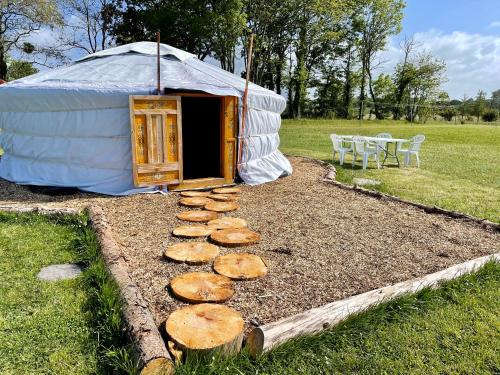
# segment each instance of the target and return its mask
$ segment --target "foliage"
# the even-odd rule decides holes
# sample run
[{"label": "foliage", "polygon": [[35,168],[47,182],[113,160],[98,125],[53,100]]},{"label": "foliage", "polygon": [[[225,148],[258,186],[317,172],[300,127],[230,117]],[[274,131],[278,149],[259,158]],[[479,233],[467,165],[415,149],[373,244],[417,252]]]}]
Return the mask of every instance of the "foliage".
[{"label": "foliage", "polygon": [[38,69],[33,66],[33,63],[28,62],[19,60],[9,60],[8,64],[8,68],[7,81],[10,81],[18,79],[37,73]]},{"label": "foliage", "polygon": [[243,31],[245,17],[242,13],[243,3],[239,0],[229,0],[225,1],[211,0],[169,0],[151,0],[147,1],[133,0],[116,1],[115,11],[118,15],[114,21],[112,32],[118,44],[147,40],[154,40],[157,31],[161,31],[161,41],[195,54],[202,60],[209,56],[215,56],[224,61],[225,67],[234,69],[234,50],[239,37]]},{"label": "foliage", "polygon": [[[411,55],[407,56],[407,60],[397,65],[393,77],[395,85],[398,89],[398,95],[401,104],[405,103],[405,116],[409,121],[413,121],[417,116],[424,122],[433,115],[433,107],[440,98],[441,93],[440,88],[445,79],[444,75],[446,68],[444,61],[435,58],[428,52],[422,52],[415,55]],[[398,118],[401,108],[398,108],[393,115]]]},{"label": "foliage", "polygon": [[471,109],[471,114],[477,118],[477,122],[479,122],[479,120],[486,108],[486,94],[484,91],[480,90],[478,93],[474,102]]},{"label": "foliage", "polygon": [[495,110],[491,109],[489,110],[485,110],[487,111],[483,112],[482,117],[483,121],[488,122],[493,122],[497,120],[498,118],[498,112]]},{"label": "foliage", "polygon": [[452,121],[455,116],[457,115],[457,111],[453,108],[445,108],[440,112],[440,116],[446,120],[447,121]]},{"label": "foliage", "polygon": [[398,34],[401,30],[401,25],[405,4],[403,0],[362,0],[360,6],[360,31],[359,52],[361,63],[361,73],[359,118],[362,118],[362,108],[365,97],[366,80],[368,79],[368,86],[373,103],[376,117],[379,119],[383,117],[379,110],[378,102],[373,89],[373,70],[378,67],[373,64],[377,53],[383,50],[386,46],[387,41],[390,36]]},{"label": "foliage", "polygon": [[37,46],[27,43],[27,37],[40,30],[45,26],[51,26],[60,25],[62,20],[56,0],[0,0],[0,79],[5,79],[7,76],[7,55],[15,50],[35,57],[39,54],[53,54],[58,52],[51,49],[46,46]]}]

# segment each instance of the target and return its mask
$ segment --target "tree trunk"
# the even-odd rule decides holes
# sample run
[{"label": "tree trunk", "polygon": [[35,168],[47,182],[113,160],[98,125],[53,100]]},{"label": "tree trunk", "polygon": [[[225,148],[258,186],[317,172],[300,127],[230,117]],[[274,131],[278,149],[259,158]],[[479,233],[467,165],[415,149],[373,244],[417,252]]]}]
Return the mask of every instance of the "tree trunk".
[{"label": "tree trunk", "polygon": [[364,105],[365,96],[366,84],[366,61],[365,57],[363,57],[362,62],[361,84],[360,90],[359,103],[359,108],[358,119],[361,120],[363,119]]},{"label": "tree trunk", "polygon": [[352,52],[351,47],[349,47],[348,56],[345,69],[345,80],[343,94],[343,98],[342,102],[343,104],[340,113],[340,117],[348,119],[349,115],[349,110],[351,105],[352,99],[352,75],[351,68]]},{"label": "tree trunk", "polygon": [[372,79],[372,75],[370,69],[367,69],[368,79],[368,83],[370,94],[373,102],[374,108],[374,112],[377,120],[378,119],[382,119],[382,118],[377,101],[377,99],[373,90]]},{"label": "tree trunk", "polygon": [[0,44],[0,79],[5,80],[7,80],[7,73],[6,54],[4,53],[4,49],[2,44]]},{"label": "tree trunk", "polygon": [[281,95],[282,77],[284,62],[284,55],[278,55],[278,60],[275,65],[276,72],[275,83],[276,92]]},{"label": "tree trunk", "polygon": [[306,85],[307,75],[305,59],[306,57],[306,48],[307,48],[305,39],[306,37],[306,31],[305,27],[302,27],[299,33],[299,44],[297,49],[296,54],[297,65],[295,75],[295,85],[294,108],[295,118],[301,118],[302,114],[303,108],[306,92]]}]

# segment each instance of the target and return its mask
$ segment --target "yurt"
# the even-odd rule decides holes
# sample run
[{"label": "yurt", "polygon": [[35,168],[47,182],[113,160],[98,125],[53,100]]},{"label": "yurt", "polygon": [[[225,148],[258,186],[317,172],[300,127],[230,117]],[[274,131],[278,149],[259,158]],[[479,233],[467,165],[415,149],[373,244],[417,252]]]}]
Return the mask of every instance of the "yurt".
[{"label": "yurt", "polygon": [[[273,92],[253,84],[249,85],[245,123],[242,127],[242,102],[246,80],[198,59],[193,55],[164,44],[160,45],[159,70],[157,63],[157,44],[150,42],[139,42],[105,50],[87,56],[67,66],[43,72],[0,86],[0,148],[5,149],[0,161],[0,178],[20,184],[78,188],[84,191],[113,195],[123,195],[156,190],[176,190],[219,186],[234,183],[238,176],[249,185],[266,183],[292,173],[291,165],[278,149],[281,113],[285,108],[285,99]],[[160,94],[157,89],[158,69],[160,73]]]}]

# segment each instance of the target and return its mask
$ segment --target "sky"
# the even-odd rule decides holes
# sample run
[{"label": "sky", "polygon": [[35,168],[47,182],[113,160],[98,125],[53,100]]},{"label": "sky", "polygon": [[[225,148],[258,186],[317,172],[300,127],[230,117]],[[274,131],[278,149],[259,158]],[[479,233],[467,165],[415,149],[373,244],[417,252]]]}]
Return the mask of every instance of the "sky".
[{"label": "sky", "polygon": [[414,36],[424,49],[428,50],[436,57],[443,59],[447,65],[447,81],[442,88],[449,93],[451,98],[462,98],[465,94],[469,97],[475,97],[480,89],[484,90],[488,96],[495,90],[500,89],[500,0],[407,0],[402,32],[390,40],[387,50],[382,53],[380,57],[385,63],[382,69],[383,73],[391,73],[394,67],[401,58],[398,44],[406,36]]}]

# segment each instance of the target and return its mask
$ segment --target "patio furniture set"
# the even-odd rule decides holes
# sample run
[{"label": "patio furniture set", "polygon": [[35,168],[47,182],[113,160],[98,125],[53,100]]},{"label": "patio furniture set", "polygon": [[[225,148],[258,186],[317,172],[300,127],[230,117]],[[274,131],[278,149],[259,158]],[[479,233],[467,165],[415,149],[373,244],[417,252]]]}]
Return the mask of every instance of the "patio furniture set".
[{"label": "patio furniture set", "polygon": [[333,145],[333,160],[335,163],[335,156],[338,152],[340,165],[343,165],[347,154],[352,154],[352,166],[353,168],[359,156],[362,161],[362,168],[366,169],[370,158],[374,159],[377,165],[377,168],[384,167],[388,159],[394,159],[398,167],[400,166],[399,154],[403,156],[403,165],[406,167],[410,165],[412,155],[415,156],[418,168],[420,165],[419,152],[421,145],[425,139],[425,135],[416,135],[410,139],[394,138],[388,133],[381,133],[374,136],[364,136],[344,135],[330,134]]}]

